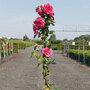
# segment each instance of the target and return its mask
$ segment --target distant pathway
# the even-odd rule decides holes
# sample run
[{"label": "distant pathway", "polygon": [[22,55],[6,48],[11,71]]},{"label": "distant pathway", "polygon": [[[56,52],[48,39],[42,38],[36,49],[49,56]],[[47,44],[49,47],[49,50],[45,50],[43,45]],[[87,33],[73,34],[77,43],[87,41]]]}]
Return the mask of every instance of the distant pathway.
[{"label": "distant pathway", "polygon": [[[12,59],[12,60],[2,65],[0,65],[0,90],[41,90],[42,86],[42,76],[41,71],[42,73],[42,68],[40,67],[37,69],[35,69],[35,68],[37,62],[35,58],[31,58],[30,55],[30,54],[32,50],[32,48],[28,48],[24,51],[23,51],[17,55],[17,57]],[[52,59],[56,59],[57,64],[54,66],[51,65],[50,67],[51,73],[50,78],[51,82],[55,82],[57,87],[63,88],[61,89],[64,90],[90,90],[90,71],[80,65],[73,62],[69,59],[68,59],[65,57],[61,56],[58,54],[54,54],[52,57]]]}]

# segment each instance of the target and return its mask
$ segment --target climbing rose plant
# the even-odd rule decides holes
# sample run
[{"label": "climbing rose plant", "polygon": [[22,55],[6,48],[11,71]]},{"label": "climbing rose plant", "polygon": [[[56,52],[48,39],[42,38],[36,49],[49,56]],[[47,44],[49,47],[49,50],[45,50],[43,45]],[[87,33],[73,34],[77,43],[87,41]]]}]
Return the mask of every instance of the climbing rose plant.
[{"label": "climbing rose plant", "polygon": [[38,54],[39,50],[37,50],[37,46],[34,47],[34,50],[36,51],[32,52],[32,54],[34,57],[35,55],[38,61],[38,65],[37,66],[38,68],[41,64],[43,68],[43,73],[42,71],[43,77],[43,90],[49,90],[53,87],[55,90],[59,90],[54,86],[54,83],[50,83],[48,77],[47,77],[50,73],[50,72],[49,68],[48,68],[50,64],[56,64],[55,60],[49,60],[50,56],[52,55],[52,51],[50,47],[51,45],[51,40],[49,39],[50,35],[51,35],[55,32],[53,30],[49,30],[49,26],[52,25],[54,26],[54,13],[53,8],[49,3],[47,4],[36,7],[36,11],[39,15],[39,17],[37,17],[33,23],[33,29],[35,36],[34,34],[34,38],[37,36],[41,39],[43,43],[42,44],[41,54]]}]

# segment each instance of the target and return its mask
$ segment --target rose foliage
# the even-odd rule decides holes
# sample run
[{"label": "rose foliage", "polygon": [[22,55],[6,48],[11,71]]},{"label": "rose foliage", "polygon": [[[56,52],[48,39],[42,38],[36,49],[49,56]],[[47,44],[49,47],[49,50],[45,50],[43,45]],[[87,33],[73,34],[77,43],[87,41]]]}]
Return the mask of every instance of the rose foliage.
[{"label": "rose foliage", "polygon": [[53,82],[51,85],[48,78],[47,77],[50,73],[50,71],[48,67],[50,64],[56,64],[55,60],[49,60],[49,58],[52,54],[52,50],[50,48],[51,44],[51,40],[49,39],[50,35],[51,35],[55,32],[53,30],[49,30],[49,26],[52,25],[54,26],[54,13],[53,8],[49,3],[47,4],[36,7],[36,11],[39,15],[39,17],[37,17],[33,23],[33,29],[35,36],[34,34],[34,38],[37,36],[41,39],[43,43],[42,44],[41,54],[38,54],[39,49],[38,51],[37,47],[39,46],[35,46],[34,49],[36,51],[32,52],[32,54],[34,57],[35,55],[38,61],[38,63],[37,67],[39,67],[42,63],[43,70],[42,75],[43,73],[43,90],[50,90],[53,86],[55,90],[59,90],[55,87],[54,86]]}]

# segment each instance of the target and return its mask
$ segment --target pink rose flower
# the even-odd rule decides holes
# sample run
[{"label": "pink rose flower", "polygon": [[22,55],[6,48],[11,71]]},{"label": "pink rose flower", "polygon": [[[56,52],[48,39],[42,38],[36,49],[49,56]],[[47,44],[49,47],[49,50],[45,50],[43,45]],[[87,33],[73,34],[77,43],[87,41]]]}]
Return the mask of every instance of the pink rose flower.
[{"label": "pink rose flower", "polygon": [[45,54],[46,57],[50,57],[52,54],[52,50],[50,50],[47,46],[45,49],[44,47],[41,51],[42,54]]},{"label": "pink rose flower", "polygon": [[36,7],[36,11],[40,16],[43,12],[42,9],[43,11],[43,6],[42,5],[39,7],[40,6]]},{"label": "pink rose flower", "polygon": [[49,4],[45,4],[43,7],[43,11],[44,13],[49,15],[52,16],[54,12],[53,9],[53,7],[48,3]]},{"label": "pink rose flower", "polygon": [[54,22],[54,18],[52,16],[51,18],[52,22]]},{"label": "pink rose flower", "polygon": [[41,17],[38,17],[34,22],[34,23],[37,27],[42,29],[44,27],[46,23],[45,24],[45,19]]},{"label": "pink rose flower", "polygon": [[38,35],[38,29],[36,25],[33,25],[33,30],[36,35]]}]

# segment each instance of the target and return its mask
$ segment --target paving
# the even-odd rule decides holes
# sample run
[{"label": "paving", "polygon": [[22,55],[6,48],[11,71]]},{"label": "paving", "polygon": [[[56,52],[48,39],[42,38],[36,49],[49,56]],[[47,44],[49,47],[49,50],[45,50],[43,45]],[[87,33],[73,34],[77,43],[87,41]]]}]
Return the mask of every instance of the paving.
[{"label": "paving", "polygon": [[[9,61],[4,63],[5,64],[0,65],[0,90],[42,90],[42,73],[41,75],[42,71],[42,68],[40,67],[36,69],[35,67],[37,63],[37,60],[33,57],[34,58],[29,57],[31,56],[31,53],[33,49],[31,46],[31,48],[27,48],[27,49],[21,52]],[[54,82],[55,83],[57,87],[59,87],[63,90],[90,90],[90,70],[89,70],[81,65],[74,62],[72,60],[65,57],[61,55],[56,53],[57,54],[53,53],[55,54],[50,58],[52,59],[56,59],[57,64],[56,65],[52,65],[49,67],[51,71],[51,74],[49,78],[50,78],[50,82]]]}]

